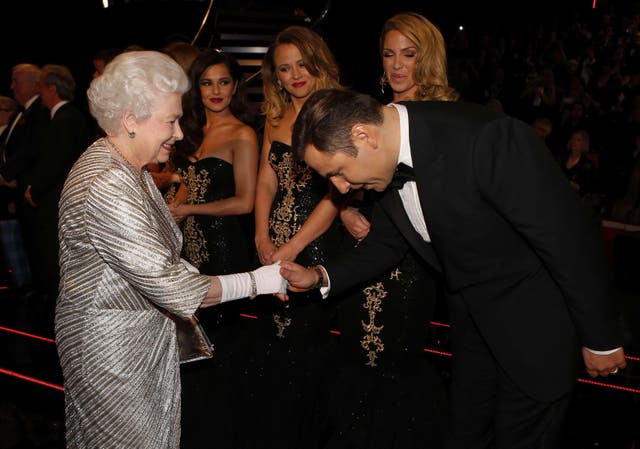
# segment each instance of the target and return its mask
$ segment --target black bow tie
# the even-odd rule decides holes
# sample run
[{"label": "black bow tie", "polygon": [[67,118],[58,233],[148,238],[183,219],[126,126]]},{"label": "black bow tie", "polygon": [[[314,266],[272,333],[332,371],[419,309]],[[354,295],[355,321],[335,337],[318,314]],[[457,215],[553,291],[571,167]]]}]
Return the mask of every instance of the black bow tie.
[{"label": "black bow tie", "polygon": [[415,181],[415,176],[414,169],[403,163],[400,163],[396,168],[394,175],[388,187],[392,189],[402,189],[406,181]]}]

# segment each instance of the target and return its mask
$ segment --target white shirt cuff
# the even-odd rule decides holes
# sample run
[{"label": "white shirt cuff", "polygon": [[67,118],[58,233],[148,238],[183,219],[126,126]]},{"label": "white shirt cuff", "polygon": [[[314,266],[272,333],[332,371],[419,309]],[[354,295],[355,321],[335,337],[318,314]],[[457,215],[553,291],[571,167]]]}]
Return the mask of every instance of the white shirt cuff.
[{"label": "white shirt cuff", "polygon": [[590,352],[597,355],[609,355],[621,349],[623,347],[619,347],[611,350],[607,350],[603,351],[593,350],[589,348],[585,347],[585,349],[586,349]]},{"label": "white shirt cuff", "polygon": [[329,295],[331,284],[330,279],[326,270],[322,265],[318,265],[318,267],[322,270],[324,274],[324,278],[325,278],[327,282],[327,286],[326,287],[322,287],[320,288],[320,292],[322,296],[323,299],[326,299]]}]

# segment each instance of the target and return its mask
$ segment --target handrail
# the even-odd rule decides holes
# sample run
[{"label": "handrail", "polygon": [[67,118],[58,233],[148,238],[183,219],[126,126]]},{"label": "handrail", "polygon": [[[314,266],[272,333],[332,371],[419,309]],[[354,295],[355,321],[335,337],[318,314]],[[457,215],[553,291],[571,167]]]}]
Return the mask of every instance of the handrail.
[{"label": "handrail", "polygon": [[331,0],[327,0],[323,9],[318,17],[311,26],[310,29],[315,29],[326,17],[330,9],[331,5]]},{"label": "handrail", "polygon": [[208,19],[208,18],[213,6],[214,0],[210,0],[209,5],[206,11],[202,21],[199,29],[198,30],[191,43],[191,45],[195,45],[195,44],[201,33]]},{"label": "handrail", "polygon": [[[324,5],[323,9],[310,27],[311,29],[315,29],[327,16],[331,7],[331,0],[327,0]],[[247,83],[251,82],[255,78],[260,74],[260,70],[256,71],[249,76],[245,78],[244,82]]]}]

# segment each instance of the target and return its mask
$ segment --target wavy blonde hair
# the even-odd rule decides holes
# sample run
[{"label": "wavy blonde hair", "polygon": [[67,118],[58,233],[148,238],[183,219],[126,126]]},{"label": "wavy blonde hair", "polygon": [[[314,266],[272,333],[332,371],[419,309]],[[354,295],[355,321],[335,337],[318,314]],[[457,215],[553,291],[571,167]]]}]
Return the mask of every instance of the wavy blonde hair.
[{"label": "wavy blonde hair", "polygon": [[303,61],[308,72],[317,79],[316,90],[327,88],[342,88],[339,79],[339,69],[334,57],[323,38],[312,29],[301,26],[290,26],[281,31],[270,46],[264,58],[261,70],[264,99],[261,108],[261,113],[276,126],[285,113],[287,107],[291,102],[290,94],[286,90],[279,87],[274,59],[274,54],[277,47],[284,44],[292,44],[300,51]]},{"label": "wavy blonde hair", "polygon": [[382,56],[385,36],[390,30],[396,30],[405,36],[417,46],[417,55],[413,78],[417,88],[414,100],[426,100],[455,101],[459,99],[459,94],[454,88],[449,86],[447,74],[447,59],[445,42],[441,33],[437,27],[422,15],[412,12],[401,12],[388,19],[383,26],[380,37],[380,51]]}]

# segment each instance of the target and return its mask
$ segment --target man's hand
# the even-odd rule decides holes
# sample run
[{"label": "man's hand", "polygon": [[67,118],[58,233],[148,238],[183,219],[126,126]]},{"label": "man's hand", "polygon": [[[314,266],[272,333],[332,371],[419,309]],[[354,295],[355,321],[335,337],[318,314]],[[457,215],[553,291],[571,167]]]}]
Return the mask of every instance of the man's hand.
[{"label": "man's hand", "polygon": [[293,262],[287,261],[281,261],[280,275],[289,282],[289,290],[296,292],[304,292],[316,287],[318,283],[318,273],[312,268],[306,268]]},{"label": "man's hand", "polygon": [[612,374],[616,374],[618,370],[626,367],[626,361],[624,357],[624,351],[622,348],[608,355],[602,355],[596,354],[583,347],[582,350],[583,357],[587,373],[592,377],[602,376],[605,377]]}]

